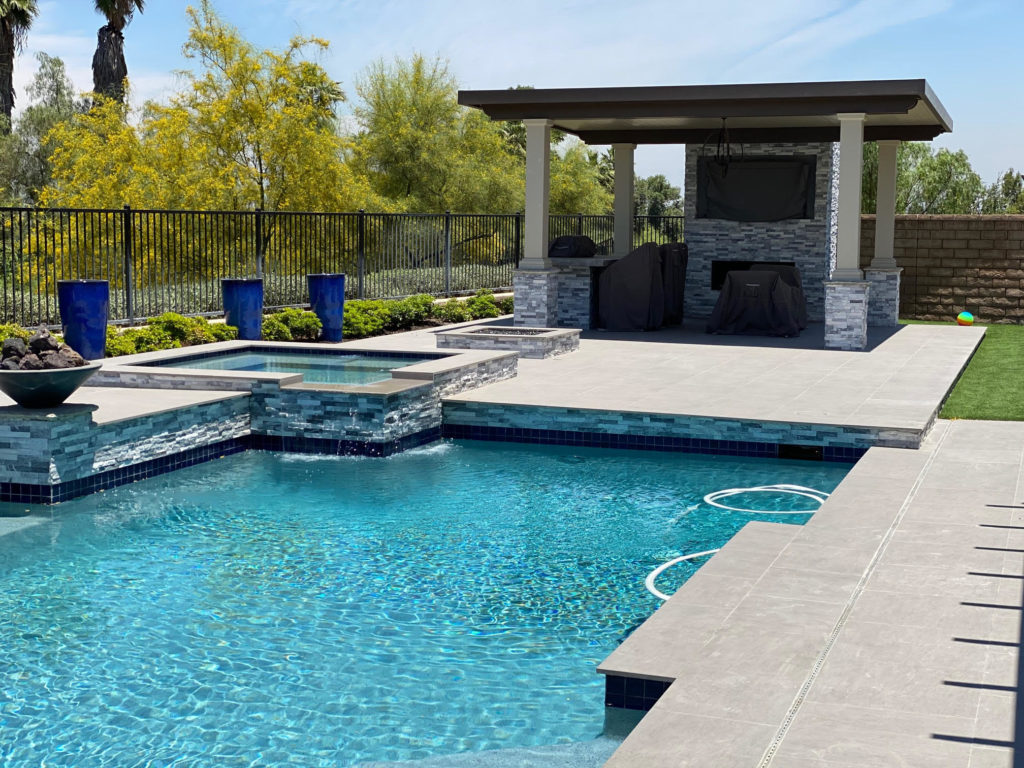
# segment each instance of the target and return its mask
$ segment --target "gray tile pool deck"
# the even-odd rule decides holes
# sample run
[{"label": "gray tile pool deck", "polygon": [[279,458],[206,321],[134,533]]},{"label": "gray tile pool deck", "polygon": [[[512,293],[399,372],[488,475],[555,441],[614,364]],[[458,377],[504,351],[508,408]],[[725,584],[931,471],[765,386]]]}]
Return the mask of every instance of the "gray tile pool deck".
[{"label": "gray tile pool deck", "polygon": [[[626,337],[587,332],[577,353],[547,360],[520,360],[518,377],[444,398],[450,402],[589,409],[880,427],[928,433],[919,449],[871,448],[817,514],[803,527],[752,522],[600,665],[603,672],[675,681],[606,764],[612,768],[699,766],[842,768],[857,766],[1012,766],[1024,564],[1024,423],[933,421],[940,403],[982,336],[982,329],[908,325],[863,353],[812,349],[806,340],[711,339],[681,330]],[[73,400],[95,405],[94,419],[113,419],[243,394],[230,392],[83,388]],[[341,345],[353,349],[435,350],[432,332],[422,331]],[[10,518],[9,527],[32,524],[29,518]]]}]

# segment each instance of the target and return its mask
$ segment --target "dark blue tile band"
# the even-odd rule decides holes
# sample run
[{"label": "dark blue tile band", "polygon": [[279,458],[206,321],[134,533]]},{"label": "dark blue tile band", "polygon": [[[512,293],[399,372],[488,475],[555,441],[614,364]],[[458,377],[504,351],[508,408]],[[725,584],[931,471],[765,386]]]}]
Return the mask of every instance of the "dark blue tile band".
[{"label": "dark blue tile band", "polygon": [[649,711],[672,683],[668,681],[660,681],[633,677],[614,675],[606,675],[605,707]]},{"label": "dark blue tile band", "polygon": [[[445,423],[442,427],[442,433],[445,438],[555,445],[711,454],[766,458],[778,458],[780,454],[780,444],[745,441],[718,440],[699,438],[637,435],[502,427],[474,426]],[[820,460],[853,463],[865,454],[867,448],[822,447]]]},{"label": "dark blue tile band", "polygon": [[295,437],[281,437],[257,435],[222,441],[125,467],[110,470],[76,480],[49,485],[0,482],[0,502],[32,504],[50,504],[62,502],[98,491],[112,488],[251,449],[260,450],[338,455],[362,455],[376,457],[384,457],[439,440],[441,436],[441,428],[433,428],[395,440],[383,442],[365,442]]}]

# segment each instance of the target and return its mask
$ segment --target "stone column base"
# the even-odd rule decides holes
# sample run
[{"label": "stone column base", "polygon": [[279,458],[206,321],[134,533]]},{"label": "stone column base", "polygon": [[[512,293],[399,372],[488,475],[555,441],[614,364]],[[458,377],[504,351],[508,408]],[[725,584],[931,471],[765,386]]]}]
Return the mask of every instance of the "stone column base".
[{"label": "stone column base", "polygon": [[902,268],[868,268],[864,270],[865,278],[870,284],[870,299],[868,305],[868,326],[894,327],[898,325],[900,296],[900,284]]},{"label": "stone column base", "polygon": [[825,281],[825,349],[862,350],[867,346],[868,305],[871,283],[864,281]]},{"label": "stone column base", "polygon": [[513,276],[514,304],[514,325],[529,327],[555,327],[558,319],[557,301],[558,297],[558,273],[551,271],[531,271],[517,270]]}]

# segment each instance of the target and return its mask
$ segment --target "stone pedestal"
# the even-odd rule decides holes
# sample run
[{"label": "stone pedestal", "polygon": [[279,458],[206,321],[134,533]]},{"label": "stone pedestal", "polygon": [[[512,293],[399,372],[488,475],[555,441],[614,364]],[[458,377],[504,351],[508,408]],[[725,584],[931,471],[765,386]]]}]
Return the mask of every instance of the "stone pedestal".
[{"label": "stone pedestal", "polygon": [[898,325],[900,294],[900,284],[902,268],[869,268],[864,270],[865,278],[870,284],[870,297],[868,305],[868,326],[893,327]]},{"label": "stone pedestal", "polygon": [[825,349],[854,350],[865,350],[867,343],[868,306],[871,283],[864,281],[826,281],[825,285]]},{"label": "stone pedestal", "polygon": [[559,274],[554,271],[533,271],[517,270],[513,277],[514,303],[514,326],[555,328],[558,321],[558,311],[557,307]]}]

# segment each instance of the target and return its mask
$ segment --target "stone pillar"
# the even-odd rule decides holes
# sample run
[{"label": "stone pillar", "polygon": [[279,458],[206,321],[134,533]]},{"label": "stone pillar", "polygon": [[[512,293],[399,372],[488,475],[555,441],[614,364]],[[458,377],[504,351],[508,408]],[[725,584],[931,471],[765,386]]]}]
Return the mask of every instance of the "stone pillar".
[{"label": "stone pillar", "polygon": [[525,124],[527,137],[526,160],[526,193],[524,231],[524,252],[518,268],[513,277],[514,303],[514,322],[515,326],[553,327],[556,321],[557,303],[557,275],[551,268],[551,264],[547,257],[549,241],[550,143],[552,121],[547,119],[526,119]]},{"label": "stone pillar", "polygon": [[876,269],[870,267],[865,270],[865,277],[870,286],[867,322],[869,326],[894,327],[899,324],[900,284],[902,269]]},{"label": "stone pillar", "polygon": [[551,267],[547,257],[549,241],[550,137],[552,121],[547,119],[526,119],[525,124],[527,137],[524,252],[519,266],[519,270],[546,270]]},{"label": "stone pillar", "polygon": [[878,169],[875,244],[874,256],[869,268],[865,270],[865,277],[871,284],[868,312],[868,324],[872,326],[893,327],[898,326],[901,270],[894,259],[895,206],[897,170],[897,155],[900,141],[892,140],[879,140],[878,145]]},{"label": "stone pillar", "polygon": [[865,349],[867,343],[867,321],[868,303],[871,283],[864,281],[839,281],[833,280],[825,283],[825,348],[856,351]]},{"label": "stone pillar", "polygon": [[634,208],[634,156],[635,144],[613,144],[614,156],[614,256],[624,256],[632,250],[632,239]]},{"label": "stone pillar", "polygon": [[865,115],[861,113],[844,113],[837,115],[840,123],[840,156],[837,245],[837,264],[830,279],[837,281],[858,281],[864,279],[860,266],[861,184],[863,157],[863,131]]},{"label": "stone pillar", "polygon": [[558,315],[557,305],[558,293],[558,273],[553,271],[531,271],[519,269],[513,275],[514,305],[514,325],[530,327],[556,327]]}]

